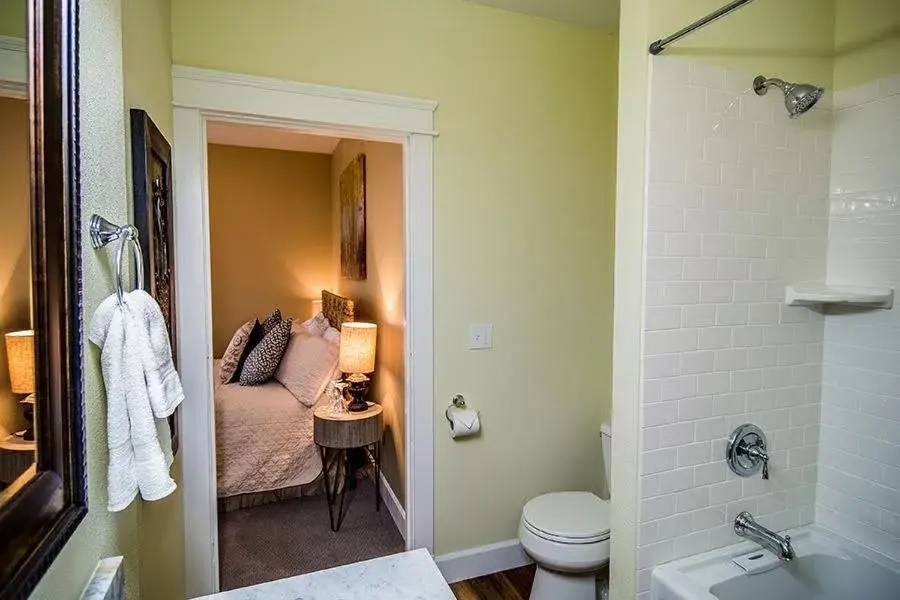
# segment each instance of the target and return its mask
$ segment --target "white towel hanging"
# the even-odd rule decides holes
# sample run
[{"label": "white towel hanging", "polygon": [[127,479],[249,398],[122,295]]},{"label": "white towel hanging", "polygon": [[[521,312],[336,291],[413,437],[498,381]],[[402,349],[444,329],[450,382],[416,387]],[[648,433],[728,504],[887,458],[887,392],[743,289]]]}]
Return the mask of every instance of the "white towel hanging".
[{"label": "white towel hanging", "polygon": [[107,393],[107,420],[109,453],[108,476],[108,510],[117,512],[127,507],[139,492],[144,500],[158,500],[171,494],[177,486],[168,471],[172,461],[168,435],[157,433],[165,430],[161,425],[183,400],[183,390],[171,359],[171,352],[161,312],[152,297],[140,290],[124,294],[121,303],[118,294],[112,295],[101,303],[92,320],[89,339],[101,349],[101,366]]}]

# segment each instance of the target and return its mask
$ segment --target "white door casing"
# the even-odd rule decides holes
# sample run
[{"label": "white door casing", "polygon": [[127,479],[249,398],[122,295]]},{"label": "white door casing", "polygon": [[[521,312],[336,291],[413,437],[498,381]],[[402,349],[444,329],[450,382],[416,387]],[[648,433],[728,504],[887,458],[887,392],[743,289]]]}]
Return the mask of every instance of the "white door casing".
[{"label": "white door casing", "polygon": [[305,132],[402,143],[404,150],[405,237],[406,357],[405,407],[406,549],[425,548],[434,551],[433,341],[433,139],[434,102],[175,65],[173,69],[174,139],[173,151],[175,253],[179,359],[185,395],[180,424],[185,543],[186,594],[189,598],[218,592],[218,570],[215,443],[212,373],[210,255],[209,243],[206,123],[210,120],[276,126]]}]

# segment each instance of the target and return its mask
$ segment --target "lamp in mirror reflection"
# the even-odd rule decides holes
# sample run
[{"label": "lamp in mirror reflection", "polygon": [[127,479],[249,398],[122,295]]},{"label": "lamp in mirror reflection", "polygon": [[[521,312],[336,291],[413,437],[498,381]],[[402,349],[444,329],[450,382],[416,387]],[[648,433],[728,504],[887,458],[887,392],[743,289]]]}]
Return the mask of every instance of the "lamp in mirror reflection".
[{"label": "lamp in mirror reflection", "polygon": [[35,378],[34,345],[34,330],[24,330],[7,333],[5,337],[11,389],[14,394],[27,394],[26,398],[19,402],[25,405],[24,414],[29,424],[26,430],[17,434],[27,441],[34,440],[33,414]]}]

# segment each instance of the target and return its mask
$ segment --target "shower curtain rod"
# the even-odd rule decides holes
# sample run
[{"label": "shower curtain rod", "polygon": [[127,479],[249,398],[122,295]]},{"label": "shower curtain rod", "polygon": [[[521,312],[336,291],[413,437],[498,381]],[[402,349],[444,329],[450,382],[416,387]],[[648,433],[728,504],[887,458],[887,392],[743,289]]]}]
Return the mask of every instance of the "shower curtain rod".
[{"label": "shower curtain rod", "polygon": [[720,18],[743,6],[754,0],[733,0],[733,1],[665,38],[653,42],[649,47],[650,54],[656,55],[662,52],[666,46]]}]

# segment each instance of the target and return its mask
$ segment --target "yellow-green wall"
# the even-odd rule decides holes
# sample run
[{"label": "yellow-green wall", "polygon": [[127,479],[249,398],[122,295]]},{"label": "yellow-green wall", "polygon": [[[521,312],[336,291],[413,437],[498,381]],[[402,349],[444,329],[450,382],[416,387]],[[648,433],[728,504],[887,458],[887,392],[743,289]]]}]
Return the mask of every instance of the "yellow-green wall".
[{"label": "yellow-green wall", "polygon": [[0,0],[0,36],[7,36],[19,38],[23,38],[26,36],[27,14],[27,4],[26,0]]},{"label": "yellow-green wall", "polygon": [[[759,0],[744,6],[722,19],[669,46],[664,52],[668,55],[677,55],[789,80],[814,82],[827,88],[831,88],[834,21],[834,0]],[[719,8],[724,4],[723,0],[650,0],[646,42],[667,36],[693,21]]]},{"label": "yellow-green wall", "polygon": [[[120,0],[80,0],[80,22],[91,24],[80,29],[79,59],[81,142],[81,178],[83,227],[92,213],[98,213],[117,224],[129,220],[125,172],[125,132],[123,107],[122,56]],[[139,598],[139,536],[140,506],[136,502],[120,513],[107,513],[106,474],[107,441],[106,434],[106,409],[97,349],[85,339],[85,394],[89,503],[89,513],[33,593],[32,598],[42,600],[78,599],[97,562],[103,557],[124,555],[128,598]],[[87,324],[98,304],[116,287],[110,249],[98,252],[90,248],[88,236],[84,234],[82,250],[83,260],[84,316]]]},{"label": "yellow-green wall", "polygon": [[165,137],[171,142],[173,113],[171,104],[172,92],[171,65],[172,61],[170,0],[123,0],[122,23],[124,94],[126,106],[145,110]]},{"label": "yellow-green wall", "polygon": [[900,72],[900,0],[835,0],[834,71],[834,89],[843,89]]},{"label": "yellow-green wall", "polygon": [[[114,0],[80,0],[80,81],[82,202],[83,228],[95,212],[118,224],[131,221],[127,110],[131,105],[146,108],[165,136],[171,138],[171,62],[168,0],[144,0],[137,2]],[[79,598],[99,558],[125,555],[126,590],[128,599],[168,600],[184,598],[183,553],[183,522],[180,490],[160,503],[135,503],[119,514],[106,511],[106,409],[97,348],[85,340],[85,390],[89,499],[89,513],[31,596],[36,599],[59,600]],[[85,234],[83,250],[85,323],[89,323],[96,306],[115,288],[111,250],[93,251]],[[177,460],[173,473],[180,482],[180,466]]]},{"label": "yellow-green wall", "polygon": [[638,491],[639,471],[640,387],[644,273],[641,267],[644,255],[644,211],[646,143],[650,60],[645,46],[652,0],[628,0],[620,5],[618,103],[623,109],[618,112],[617,133],[617,159],[615,217],[614,319],[612,431],[611,506],[610,534],[609,597],[613,600],[631,600],[635,598],[636,581],[637,521],[640,495]]},{"label": "yellow-green wall", "polygon": [[[269,0],[249,5],[239,0],[175,0],[172,4],[173,59],[179,64],[432,99],[440,103],[436,120],[434,221],[435,363],[435,467],[436,552],[443,553],[515,538],[521,507],[529,497],[549,490],[601,488],[600,422],[609,415],[616,50],[614,35],[489,8],[460,0]],[[453,443],[442,415],[454,393],[461,393],[483,414],[482,438]],[[469,323],[494,323],[494,350],[474,352],[466,349]]]},{"label": "yellow-green wall", "polygon": [[[123,0],[122,5],[122,37],[123,89],[127,148],[126,175],[128,198],[132,198],[130,134],[130,108],[138,108],[145,110],[164,136],[171,142],[173,138],[172,132],[171,51],[170,0]],[[138,527],[140,543],[139,556],[127,555],[126,560],[139,559],[140,597],[145,600],[162,600],[184,598],[184,544],[183,497],[180,487],[171,496],[159,501],[140,504]],[[173,476],[180,486],[181,481],[180,453],[173,464]],[[129,201],[128,215],[132,215],[133,201]]]},{"label": "yellow-green wall", "polygon": [[[666,53],[796,81],[812,82],[831,90],[842,89],[900,72],[900,0],[782,0],[752,2],[723,19],[671,45]],[[722,0],[651,0],[647,28],[647,42],[664,37],[722,5]]]}]

